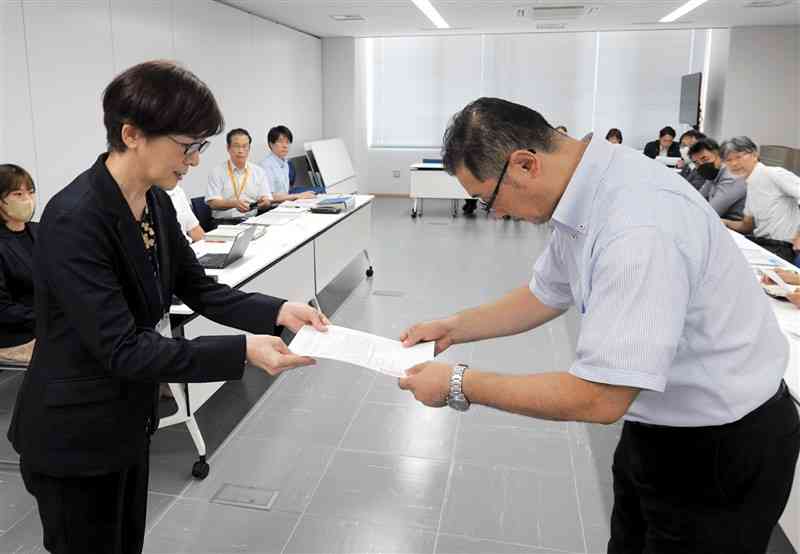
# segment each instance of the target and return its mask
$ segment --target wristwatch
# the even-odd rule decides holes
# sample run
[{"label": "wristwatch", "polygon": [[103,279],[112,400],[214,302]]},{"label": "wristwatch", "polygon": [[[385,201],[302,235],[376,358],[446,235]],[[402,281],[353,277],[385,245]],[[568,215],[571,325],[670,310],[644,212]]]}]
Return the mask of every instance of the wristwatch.
[{"label": "wristwatch", "polygon": [[448,405],[453,409],[459,411],[466,411],[469,409],[470,403],[462,391],[463,377],[465,372],[469,367],[465,364],[456,364],[453,369],[450,381],[450,388],[447,400]]}]

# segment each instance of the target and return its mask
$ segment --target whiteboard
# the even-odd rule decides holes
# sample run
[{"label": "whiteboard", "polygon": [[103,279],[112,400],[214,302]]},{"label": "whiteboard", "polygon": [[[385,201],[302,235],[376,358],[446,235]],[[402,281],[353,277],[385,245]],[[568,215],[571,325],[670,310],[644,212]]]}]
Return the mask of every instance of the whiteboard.
[{"label": "whiteboard", "polygon": [[328,139],[304,143],[304,147],[306,151],[312,151],[314,158],[326,188],[336,184],[347,179],[356,176],[351,160],[344,143],[341,138]]}]

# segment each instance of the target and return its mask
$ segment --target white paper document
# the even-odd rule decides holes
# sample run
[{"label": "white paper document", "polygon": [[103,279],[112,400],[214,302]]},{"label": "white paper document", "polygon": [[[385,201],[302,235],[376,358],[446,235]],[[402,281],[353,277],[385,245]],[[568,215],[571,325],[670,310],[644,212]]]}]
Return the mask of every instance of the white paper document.
[{"label": "white paper document", "polygon": [[405,377],[405,370],[434,358],[434,342],[422,343],[406,348],[398,341],[355,330],[329,324],[327,332],[320,332],[309,326],[302,327],[288,347],[293,353],[304,356],[332,359],[357,365],[395,377]]}]

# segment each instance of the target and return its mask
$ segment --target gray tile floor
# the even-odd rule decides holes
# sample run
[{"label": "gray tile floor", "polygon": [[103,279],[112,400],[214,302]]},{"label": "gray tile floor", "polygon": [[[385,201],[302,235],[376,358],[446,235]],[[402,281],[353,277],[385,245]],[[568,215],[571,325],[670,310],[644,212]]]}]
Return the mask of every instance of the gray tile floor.
[{"label": "gray tile floor", "polygon": [[[179,427],[160,431],[154,439],[146,553],[200,552],[305,553],[395,552],[400,553],[605,553],[611,502],[610,461],[620,427],[544,422],[476,407],[464,414],[421,407],[391,379],[357,368],[322,360],[317,366],[284,374],[272,385],[252,378],[200,412],[211,425],[230,412],[240,412],[230,425],[218,424],[210,431],[219,436],[211,458],[211,473],[205,481],[194,481],[187,475],[194,455],[187,431]],[[360,283],[332,317],[335,323],[396,338],[410,324],[484,302],[528,281],[531,267],[546,241],[547,230],[521,222],[449,217],[449,203],[428,202],[424,218],[411,220],[407,200],[379,199],[374,204],[371,256],[376,275]],[[571,314],[527,335],[454,347],[442,357],[479,367],[519,373],[566,369],[571,361],[578,326]],[[4,439],[0,441],[0,552],[41,552],[41,530],[35,506],[14,469],[14,456]],[[4,431],[19,379],[0,373],[0,425]],[[770,552],[793,552],[779,532]],[[269,511],[257,506],[271,500]]]}]

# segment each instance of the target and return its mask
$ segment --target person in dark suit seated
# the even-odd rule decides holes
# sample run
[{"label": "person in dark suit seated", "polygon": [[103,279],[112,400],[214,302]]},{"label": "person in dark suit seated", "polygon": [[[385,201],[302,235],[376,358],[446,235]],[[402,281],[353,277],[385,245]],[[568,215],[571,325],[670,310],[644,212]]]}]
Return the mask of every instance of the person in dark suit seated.
[{"label": "person in dark suit seated", "polygon": [[705,179],[703,186],[699,190],[700,194],[709,202],[722,219],[734,221],[742,221],[746,202],[747,188],[744,178],[735,176],[722,163],[719,144],[712,139],[706,137],[694,143],[689,152],[696,167],[696,172]]},{"label": "person in dark suit seated", "polygon": [[623,137],[621,131],[617,128],[610,128],[605,137],[608,142],[615,144],[623,144]]},{"label": "person in dark suit seated", "polygon": [[[312,364],[312,359],[292,354],[278,335],[284,327],[296,332],[305,324],[326,331],[327,319],[308,305],[232,289],[208,278],[182,234],[167,189],[174,187],[199,160],[210,136],[221,133],[224,121],[212,92],[194,74],[170,62],[156,61],[136,65],[114,78],[102,96],[108,151],[50,200],[40,221],[34,264],[37,334],[34,355],[16,401],[8,436],[20,457],[21,476],[28,491],[36,498],[46,550],[61,553],[141,553],[145,531],[150,437],[159,425],[157,406],[158,382],[203,382],[241,379],[247,363],[274,375],[290,368]],[[252,335],[207,336],[189,340],[172,338],[168,316],[173,293],[195,312],[221,324],[249,331]]]},{"label": "person in dark suit seated", "polygon": [[679,145],[674,141],[676,133],[672,127],[668,126],[661,129],[659,133],[659,139],[647,143],[644,149],[644,155],[654,159],[659,156],[680,157]]},{"label": "person in dark suit seated", "polygon": [[0,228],[0,363],[29,364],[35,341],[34,294],[33,277],[33,252],[38,224],[31,221],[36,205],[34,182],[28,172],[16,165],[3,163],[0,167],[0,216],[4,224]]},{"label": "person in dark suit seated", "polygon": [[705,139],[706,135],[693,129],[691,129],[682,134],[679,141],[679,151],[681,158],[677,163],[676,167],[680,170],[680,175],[691,184],[697,191],[706,183],[706,178],[699,174],[696,170],[696,165],[692,160],[689,153],[691,147],[699,141]]}]

